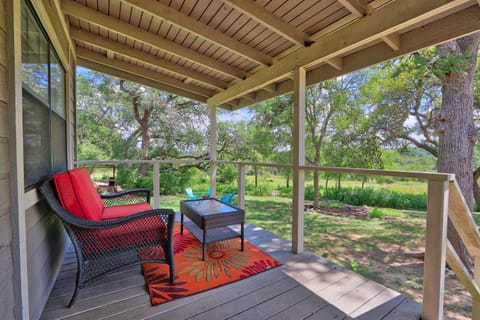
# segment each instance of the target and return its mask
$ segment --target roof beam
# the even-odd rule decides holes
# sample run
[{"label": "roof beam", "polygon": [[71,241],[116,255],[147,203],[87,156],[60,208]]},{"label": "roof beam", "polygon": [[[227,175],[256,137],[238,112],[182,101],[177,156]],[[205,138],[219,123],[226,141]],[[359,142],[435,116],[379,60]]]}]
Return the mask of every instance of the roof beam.
[{"label": "roof beam", "polygon": [[88,60],[82,58],[78,58],[77,63],[80,66],[103,73],[111,75],[115,77],[130,81],[141,84],[160,90],[164,91],[191,99],[197,101],[204,103],[206,102],[206,98],[202,96],[194,94],[190,92],[153,81],[153,80],[145,78],[136,74],[129,73],[124,71]]},{"label": "roof beam", "polygon": [[162,38],[143,29],[139,28],[95,10],[91,9],[72,0],[66,0],[62,2],[62,9],[65,13],[106,29],[115,33],[119,33],[125,36],[146,44],[165,52],[191,61],[192,62],[214,70],[238,79],[243,79],[247,76],[247,72],[203,55],[191,49],[185,47],[172,41]]},{"label": "roof beam", "polygon": [[[402,46],[398,51],[393,51],[382,43],[379,43],[369,48],[343,57],[343,67],[340,71],[324,65],[307,73],[307,85],[311,85],[317,83],[343,75],[385,61],[416,51],[420,49],[463,36],[480,30],[480,6],[475,7],[468,8],[452,15],[430,23],[421,28],[416,29],[400,35]],[[285,93],[293,91],[293,81],[289,80],[277,85],[277,92],[273,93],[264,91],[257,93],[255,101],[241,104],[236,107],[237,109],[263,101]]]},{"label": "roof beam", "polygon": [[338,70],[341,70],[342,68],[342,57],[335,57],[326,61],[326,63],[330,65],[332,67]]},{"label": "roof beam", "polygon": [[200,72],[194,71],[157,57],[140,50],[135,49],[130,47],[88,32],[77,28],[70,28],[70,34],[72,38],[88,44],[114,52],[120,55],[146,63],[159,68],[179,75],[213,87],[219,89],[224,89],[228,87],[229,83],[213,78]]},{"label": "roof beam", "polygon": [[97,63],[102,65],[120,70],[127,73],[140,75],[144,78],[161,84],[180,89],[202,96],[207,97],[212,95],[213,91],[200,87],[191,84],[187,84],[182,81],[172,78],[158,75],[160,73],[116,59],[110,59],[101,54],[93,52],[87,49],[80,47],[76,48],[77,57]]},{"label": "roof beam", "polygon": [[228,50],[261,65],[268,66],[272,64],[272,58],[266,54],[236,40],[228,36],[223,33],[204,24],[191,17],[190,17],[159,2],[153,2],[149,0],[124,0],[124,2],[128,3],[139,9],[144,11],[192,33]]},{"label": "roof beam", "polygon": [[370,14],[369,4],[363,1],[353,0],[336,0],[343,6],[347,9],[356,17],[362,17],[367,15]]},{"label": "roof beam", "polygon": [[288,77],[294,68],[300,66],[310,67],[340,55],[344,55],[357,48],[373,42],[396,31],[419,23],[425,20],[471,3],[471,0],[434,0],[428,1],[405,0],[395,2],[382,8],[374,14],[355,21],[346,27],[320,39],[309,47],[300,49],[271,66],[261,70],[246,79],[235,84],[207,100],[210,105],[219,105],[283,78]]},{"label": "roof beam", "polygon": [[288,40],[299,46],[303,47],[310,44],[311,42],[310,36],[302,31],[296,28],[256,3],[249,0],[220,0],[222,1],[231,7],[263,25]]},{"label": "roof beam", "polygon": [[382,37],[382,39],[392,50],[397,51],[400,49],[400,35],[396,32],[389,35]]}]

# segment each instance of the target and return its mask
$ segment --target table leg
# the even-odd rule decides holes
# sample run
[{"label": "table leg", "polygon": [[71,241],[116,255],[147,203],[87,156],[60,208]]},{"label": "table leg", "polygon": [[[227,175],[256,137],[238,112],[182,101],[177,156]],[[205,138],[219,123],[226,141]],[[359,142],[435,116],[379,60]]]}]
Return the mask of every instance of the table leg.
[{"label": "table leg", "polygon": [[202,261],[205,261],[206,255],[206,230],[203,230],[203,234],[202,249]]},{"label": "table leg", "polygon": [[241,223],[241,251],[244,251],[244,223]]},{"label": "table leg", "polygon": [[184,219],[184,215],[185,214],[181,213],[181,223],[180,234],[183,235]]}]

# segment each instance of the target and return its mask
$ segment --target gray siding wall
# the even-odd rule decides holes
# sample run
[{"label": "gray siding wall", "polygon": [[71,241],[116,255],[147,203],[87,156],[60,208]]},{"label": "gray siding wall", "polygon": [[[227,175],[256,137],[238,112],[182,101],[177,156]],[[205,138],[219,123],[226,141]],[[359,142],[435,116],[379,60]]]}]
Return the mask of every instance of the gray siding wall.
[{"label": "gray siding wall", "polygon": [[12,241],[12,228],[10,212],[10,202],[9,183],[8,176],[10,168],[8,156],[8,145],[9,139],[8,134],[9,130],[7,109],[8,107],[7,75],[6,42],[5,44],[6,32],[5,0],[0,0],[0,99],[0,298],[0,314],[2,319],[14,319],[14,305],[13,274],[12,249],[11,245]]}]

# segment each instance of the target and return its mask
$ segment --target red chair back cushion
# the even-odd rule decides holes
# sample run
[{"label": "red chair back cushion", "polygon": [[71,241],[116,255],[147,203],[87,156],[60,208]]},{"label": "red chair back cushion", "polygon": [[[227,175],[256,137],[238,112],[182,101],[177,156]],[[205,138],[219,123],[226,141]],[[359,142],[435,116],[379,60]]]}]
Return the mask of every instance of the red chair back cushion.
[{"label": "red chair back cushion", "polygon": [[58,173],[53,176],[53,180],[56,188],[60,203],[61,203],[62,207],[68,211],[72,214],[79,218],[86,219],[83,209],[81,208],[76,196],[75,190],[74,190],[70,176],[68,172]]},{"label": "red chair back cushion", "polygon": [[71,179],[73,188],[75,192],[78,202],[86,218],[90,220],[102,220],[102,212],[104,208],[104,204],[95,188],[95,187],[86,168],[77,168],[72,170],[68,171]]}]

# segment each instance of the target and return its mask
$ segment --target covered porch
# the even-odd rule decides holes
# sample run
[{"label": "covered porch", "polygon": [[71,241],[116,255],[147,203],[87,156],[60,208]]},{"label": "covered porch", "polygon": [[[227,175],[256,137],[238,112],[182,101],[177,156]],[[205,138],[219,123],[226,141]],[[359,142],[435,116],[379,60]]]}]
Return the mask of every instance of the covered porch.
[{"label": "covered porch", "polygon": [[362,319],[420,319],[422,311],[421,305],[382,285],[307,251],[294,255],[291,250],[291,243],[269,232],[251,224],[246,224],[246,240],[282,262],[282,266],[209,291],[156,306],[151,305],[140,268],[132,268],[103,279],[80,291],[76,304],[70,309],[64,307],[69,301],[74,282],[76,265],[74,253],[71,249],[67,251],[63,265],[41,318],[46,319],[219,319]]},{"label": "covered porch", "polygon": [[[3,34],[0,62],[2,69],[0,143],[5,152],[1,153],[0,182],[8,192],[1,194],[0,216],[4,221],[0,261],[6,266],[1,275],[5,303],[0,313],[14,319],[112,317],[139,318],[160,317],[177,314],[184,318],[250,318],[250,312],[274,318],[291,318],[292,313],[314,318],[395,319],[441,319],[443,314],[444,275],[446,258],[474,299],[474,318],[480,318],[479,267],[474,278],[467,272],[446,238],[447,216],[451,218],[478,266],[480,238],[453,177],[447,174],[400,172],[339,168],[311,167],[305,165],[305,86],[335,77],[433,45],[480,31],[480,2],[476,0],[337,0],[281,1],[205,0],[195,1],[92,0],[18,1],[0,0],[4,10],[0,17],[0,28]],[[60,143],[64,148],[66,169],[81,164],[76,157],[75,72],[77,65],[139,83],[208,104],[210,119],[210,184],[212,197],[216,195],[217,159],[217,109],[235,110],[289,92],[294,92],[293,160],[289,168],[293,170],[292,225],[292,243],[249,225],[247,239],[284,262],[285,266],[243,281],[155,308],[149,307],[140,273],[135,271],[114,275],[81,292],[77,305],[70,309],[63,307],[75,268],[74,258],[62,229],[50,220],[51,216],[37,190],[38,180],[27,184],[24,156],[29,147],[25,127],[22,99],[28,92],[22,80],[22,38],[29,38],[22,33],[25,6],[29,8],[49,42],[48,52],[56,52],[56,64],[64,67],[63,95],[59,96],[64,105],[65,139]],[[423,306],[419,305],[378,284],[356,275],[304,250],[304,179],[306,171],[324,171],[420,178],[428,181],[428,203]],[[245,183],[245,167],[253,164],[237,162],[239,207],[244,207]],[[160,160],[149,160],[153,164],[155,207],[161,206],[159,199]],[[38,64],[45,51],[29,63]]]}]

